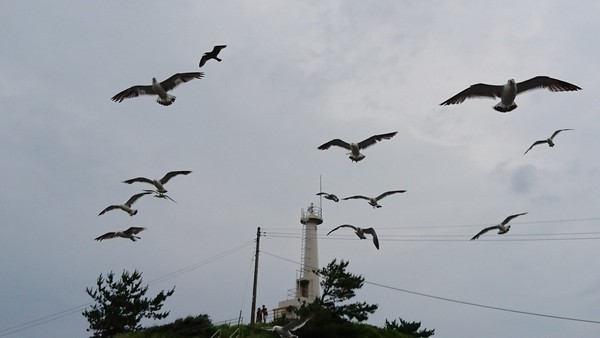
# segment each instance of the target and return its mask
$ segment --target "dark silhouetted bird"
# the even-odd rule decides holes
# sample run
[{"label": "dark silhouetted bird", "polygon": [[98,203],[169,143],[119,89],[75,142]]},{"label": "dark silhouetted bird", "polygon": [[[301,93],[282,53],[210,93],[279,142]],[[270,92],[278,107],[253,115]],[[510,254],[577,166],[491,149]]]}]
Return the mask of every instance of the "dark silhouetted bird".
[{"label": "dark silhouetted bird", "polygon": [[334,202],[338,202],[339,200],[339,199],[336,195],[327,193],[325,192],[322,192],[315,194],[323,197],[323,198],[334,201]]},{"label": "dark silhouetted bird", "polygon": [[210,59],[214,59],[221,63],[222,59],[218,58],[218,55],[220,51],[226,47],[226,45],[216,45],[218,46],[214,46],[212,51],[204,53],[199,63],[199,67],[201,67]]}]

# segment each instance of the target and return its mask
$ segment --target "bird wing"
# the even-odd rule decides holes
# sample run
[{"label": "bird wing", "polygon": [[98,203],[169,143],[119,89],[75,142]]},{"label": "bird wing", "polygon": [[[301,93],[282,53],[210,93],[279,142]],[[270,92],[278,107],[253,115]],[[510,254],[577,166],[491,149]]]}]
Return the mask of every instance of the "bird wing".
[{"label": "bird wing", "polygon": [[139,193],[130,197],[130,198],[125,204],[129,206],[130,206],[137,200],[141,197],[145,195],[153,193],[150,191],[144,191],[146,192]]},{"label": "bird wing", "polygon": [[389,195],[397,193],[403,193],[407,191],[405,190],[398,190],[394,191],[388,191],[383,193],[374,199],[376,199],[378,201],[383,198]]},{"label": "bird wing", "polygon": [[338,229],[348,227],[354,229],[356,232],[357,228],[355,226],[347,224],[342,224],[344,225],[341,225],[333,229],[326,234],[328,235],[333,232],[337,230]]},{"label": "bird wing", "polygon": [[111,239],[117,237],[117,232],[109,232],[102,235],[94,239],[97,241],[101,241],[107,239]]},{"label": "bird wing", "polygon": [[373,238],[373,242],[376,248],[379,250],[379,243],[377,235],[375,230],[372,227],[370,228],[363,229],[363,232],[369,234],[371,234]]},{"label": "bird wing", "polygon": [[185,171],[172,171],[167,173],[164,177],[160,179],[160,181],[162,184],[166,184],[172,177],[179,175],[186,175],[191,173],[192,171],[187,170]]},{"label": "bird wing", "polygon": [[521,213],[508,216],[501,224],[501,225],[505,225],[507,224],[513,219],[519,216],[527,214],[527,212],[523,212],[525,213]]},{"label": "bird wing", "polygon": [[180,84],[190,81],[194,79],[200,79],[204,76],[204,72],[192,72],[188,73],[179,73],[175,74],[166,80],[160,83],[161,87],[166,91],[171,90]]},{"label": "bird wing", "polygon": [[552,135],[550,138],[551,139],[552,139],[559,133],[563,131],[575,130],[573,129],[558,129],[560,130],[556,130]]},{"label": "bird wing", "polygon": [[111,205],[107,207],[98,214],[98,216],[102,215],[107,212],[111,210],[118,209],[122,208],[118,205]]},{"label": "bird wing", "polygon": [[441,103],[440,105],[444,105],[459,104],[463,102],[467,99],[474,98],[490,98],[494,99],[497,97],[501,97],[503,88],[503,86],[496,85],[492,85],[481,83],[472,85],[449,99]]},{"label": "bird wing", "polygon": [[492,226],[485,228],[478,233],[470,239],[473,240],[478,239],[480,236],[481,235],[489,231],[494,229],[498,229],[499,227],[497,224],[496,226]]},{"label": "bird wing", "polygon": [[338,146],[344,148],[348,150],[351,150],[351,148],[350,144],[340,139],[334,139],[318,147],[319,150],[325,150],[329,148],[329,147],[333,145]]},{"label": "bird wing", "polygon": [[124,233],[131,234],[135,235],[136,234],[146,229],[143,227],[131,227],[124,231]]},{"label": "bird wing", "polygon": [[139,182],[148,183],[154,185],[154,181],[145,177],[137,177],[135,178],[134,178],[123,181],[123,183],[131,184],[135,182]]},{"label": "bird wing", "polygon": [[518,83],[517,84],[517,94],[519,94],[529,90],[536,89],[545,88],[553,92],[570,91],[576,91],[582,89],[577,86],[567,82],[545,76],[537,76],[528,80]]},{"label": "bird wing", "polygon": [[360,149],[364,149],[376,143],[385,139],[390,139],[397,134],[397,130],[396,132],[394,132],[383,134],[375,135],[368,138],[358,143],[359,150]]},{"label": "bird wing", "polygon": [[223,49],[227,47],[227,45],[218,45],[214,46],[212,51],[211,52],[212,54],[213,52],[215,56],[218,55],[219,52]]},{"label": "bird wing", "polygon": [[284,326],[283,327],[284,330],[293,331],[299,329],[305,325],[312,317],[303,317],[289,323]]},{"label": "bird wing", "polygon": [[113,96],[111,99],[116,102],[122,102],[124,99],[137,97],[140,95],[157,95],[153,88],[149,85],[137,85],[129,88]]},{"label": "bird wing", "polygon": [[536,141],[528,148],[524,154],[525,154],[535,146],[540,144],[547,143],[547,141],[545,140],[540,140]]},{"label": "bird wing", "polygon": [[356,196],[345,197],[347,198],[342,198],[342,200],[357,199],[361,199],[370,200],[370,198],[365,196],[359,195],[354,195]]},{"label": "bird wing", "polygon": [[202,67],[210,58],[211,60],[211,56],[210,53],[205,53],[201,58],[200,62],[199,63],[199,67]]}]

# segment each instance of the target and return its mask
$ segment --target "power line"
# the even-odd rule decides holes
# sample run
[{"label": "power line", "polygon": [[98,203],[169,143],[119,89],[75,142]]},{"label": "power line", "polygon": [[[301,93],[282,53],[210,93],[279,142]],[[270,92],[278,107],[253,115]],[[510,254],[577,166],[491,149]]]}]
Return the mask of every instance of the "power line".
[{"label": "power line", "polygon": [[[485,308],[493,310],[509,312],[533,316],[545,317],[548,318],[572,321],[582,322],[596,324],[600,324],[600,321],[582,319],[570,317],[551,315],[539,313],[517,310],[493,306],[459,300],[427,294],[385,285],[365,280],[364,284],[368,284],[401,292],[407,293],[420,296],[466,305]],[[263,251],[261,253],[289,262],[296,264],[300,264],[299,262],[274,254]]]},{"label": "power line", "polygon": [[469,302],[454,299],[427,294],[394,287],[389,286],[369,281],[365,281],[365,284],[368,284],[397,291],[430,298],[466,305],[485,308],[495,310],[515,313],[549,318],[572,321],[583,322],[595,324],[600,324],[600,321],[583,319],[568,317],[544,314],[532,312],[511,309]]},{"label": "power line", "polygon": [[[420,225],[398,226],[389,226],[391,227],[381,226],[377,229],[419,229],[442,228],[451,228],[474,227],[479,227],[488,225],[488,223],[480,223],[478,224],[468,224],[434,225]],[[600,217],[590,217],[588,218],[575,218],[552,220],[531,221],[523,222],[512,222],[512,224],[535,224],[558,223],[569,223],[591,221],[600,221]],[[273,230],[279,230],[290,229],[295,230],[295,227],[288,228],[262,228],[266,231]]]},{"label": "power line", "polygon": [[[433,235],[429,236],[425,235],[384,236],[380,235],[378,237],[380,241],[413,242],[470,242],[471,234],[467,235]],[[478,242],[521,242],[544,241],[561,241],[584,240],[598,240],[600,237],[577,237],[555,238],[512,238],[519,236],[545,236],[570,235],[567,233],[563,234],[531,234],[505,235],[501,238],[489,238],[479,239]],[[317,236],[318,239],[331,240],[361,240],[351,235],[346,236],[342,235],[336,235],[334,236]],[[291,234],[284,234],[280,235],[266,235],[273,238],[285,238],[296,239],[301,238],[301,235]],[[456,239],[444,238],[447,237],[460,237],[463,239]],[[398,237],[407,237],[405,238],[396,238]]]},{"label": "power line", "polygon": [[192,264],[180,269],[149,281],[150,285],[162,282],[176,277],[180,275],[194,270],[207,264],[225,257],[238,251],[254,243],[254,240],[252,240],[239,245],[232,248],[210,257],[202,261]]},{"label": "power line", "polygon": [[[0,337],[2,337],[28,329],[37,326],[71,315],[80,311],[94,302],[90,302],[61,311],[48,315],[17,325],[0,330]],[[148,285],[159,283],[176,277],[182,274],[189,272],[202,266],[225,257],[246,247],[255,242],[252,240],[210,257],[204,260],[167,274],[154,279],[148,282]]]}]

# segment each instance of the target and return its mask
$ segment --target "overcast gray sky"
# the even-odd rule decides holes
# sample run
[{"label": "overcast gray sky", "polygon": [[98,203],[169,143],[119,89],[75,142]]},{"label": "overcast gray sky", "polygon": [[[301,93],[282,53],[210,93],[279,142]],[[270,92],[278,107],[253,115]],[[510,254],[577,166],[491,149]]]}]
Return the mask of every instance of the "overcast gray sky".
[{"label": "overcast gray sky", "polygon": [[[0,124],[1,219],[0,266],[3,275],[0,291],[0,337],[83,337],[88,326],[81,312],[90,299],[85,292],[101,273],[139,269],[153,294],[176,285],[176,292],[164,305],[172,313],[163,323],[190,315],[207,314],[216,322],[243,316],[246,323],[250,317],[251,273],[256,227],[262,228],[258,303],[273,309],[293,289],[300,258],[300,210],[318,201],[320,175],[324,190],[342,197],[356,194],[375,195],[387,190],[406,189],[408,193],[386,197],[376,211],[364,201],[323,202],[324,223],[320,226],[319,259],[323,265],[335,258],[350,260],[349,270],[367,278],[358,298],[380,306],[368,322],[382,327],[385,318],[418,321],[441,337],[587,337],[597,335],[600,325],[489,309],[415,295],[369,283],[486,306],[600,322],[599,301],[600,178],[598,98],[600,3],[596,1],[501,1],[177,1],[172,3],[140,1],[56,1],[16,1],[4,3],[0,16],[0,100],[3,115]],[[493,110],[494,100],[476,99],[448,107],[438,104],[474,83],[504,84],[510,78],[520,81],[544,74],[582,86],[580,92],[556,93],[541,89],[517,97],[518,109],[504,115]],[[113,103],[109,98],[127,87],[189,71],[204,71],[206,76],[175,88],[176,103],[165,108],[148,96]],[[137,175],[158,178],[172,170],[193,170],[193,174],[173,178],[166,187],[176,203],[145,196],[134,205],[140,212],[133,218],[118,210],[97,216],[108,204],[121,203],[147,186],[120,183]],[[320,152],[316,147],[333,138],[355,141],[398,130],[396,137],[366,150],[364,161],[353,164],[339,147]],[[382,250],[344,230],[327,239],[326,232],[344,222],[378,229]],[[530,212],[515,220],[508,235],[485,234],[477,241],[468,241],[476,232],[518,212]],[[137,243],[122,239],[94,242],[98,235],[132,226],[148,227]],[[522,155],[532,143],[563,127],[576,129],[557,136],[554,149],[541,145]],[[226,44],[221,63],[211,60],[199,70],[199,57],[217,44]]]}]

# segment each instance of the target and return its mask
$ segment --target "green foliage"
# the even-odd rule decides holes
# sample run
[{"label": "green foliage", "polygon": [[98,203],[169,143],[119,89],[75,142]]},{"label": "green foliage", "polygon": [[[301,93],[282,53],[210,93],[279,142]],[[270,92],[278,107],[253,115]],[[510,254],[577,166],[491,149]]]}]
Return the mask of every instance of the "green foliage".
[{"label": "green foliage", "polygon": [[82,314],[88,320],[90,327],[86,330],[94,333],[93,337],[112,337],[119,333],[134,331],[141,328],[140,323],[142,318],[162,319],[168,316],[169,312],[160,312],[164,301],[174,293],[174,288],[166,293],[162,291],[153,299],[144,297],[148,290],[148,286],[142,286],[141,272],[135,271],[131,274],[124,270],[119,280],[115,279],[115,274],[111,271],[105,278],[101,273],[97,280],[97,289],[86,288],[87,294],[94,299],[95,303],[90,308],[85,310]]},{"label": "green foliage", "polygon": [[341,260],[338,264],[336,258],[325,267],[318,270],[317,273],[321,278],[320,284],[322,289],[322,294],[318,302],[320,306],[326,309],[331,313],[333,318],[353,320],[354,319],[360,322],[364,321],[368,319],[368,315],[373,313],[378,309],[378,304],[368,304],[365,302],[343,303],[353,298],[356,294],[355,290],[360,289],[364,284],[364,278],[360,275],[355,275],[346,271],[349,262]]},{"label": "green foliage", "polygon": [[146,329],[145,332],[147,335],[158,334],[168,334],[179,337],[199,337],[207,336],[209,337],[217,331],[212,324],[208,315],[204,315],[193,316],[189,316],[183,319],[178,319],[171,323]]},{"label": "green foliage", "polygon": [[[397,331],[387,330],[371,325],[347,321],[317,322],[319,324],[309,322],[304,327],[299,330],[297,334],[302,338],[357,338],[412,338]],[[278,338],[274,334],[271,338]]]},{"label": "green foliage", "polygon": [[384,328],[387,330],[391,330],[403,333],[408,335],[412,337],[423,337],[425,338],[434,335],[435,329],[431,330],[423,329],[419,331],[421,326],[421,322],[409,322],[402,320],[404,319],[399,318],[400,324],[395,320],[390,323],[386,318]]},{"label": "green foliage", "polygon": [[231,326],[226,324],[215,326],[211,323],[208,315],[189,316],[183,319],[178,319],[171,323],[163,325],[155,326],[139,330],[134,332],[130,332],[117,335],[115,338],[210,338],[218,331],[220,331],[220,337],[230,337],[237,330],[241,337],[266,338],[275,338],[270,331],[263,330],[259,330],[254,334],[246,334],[252,330],[244,325],[239,325]]}]

